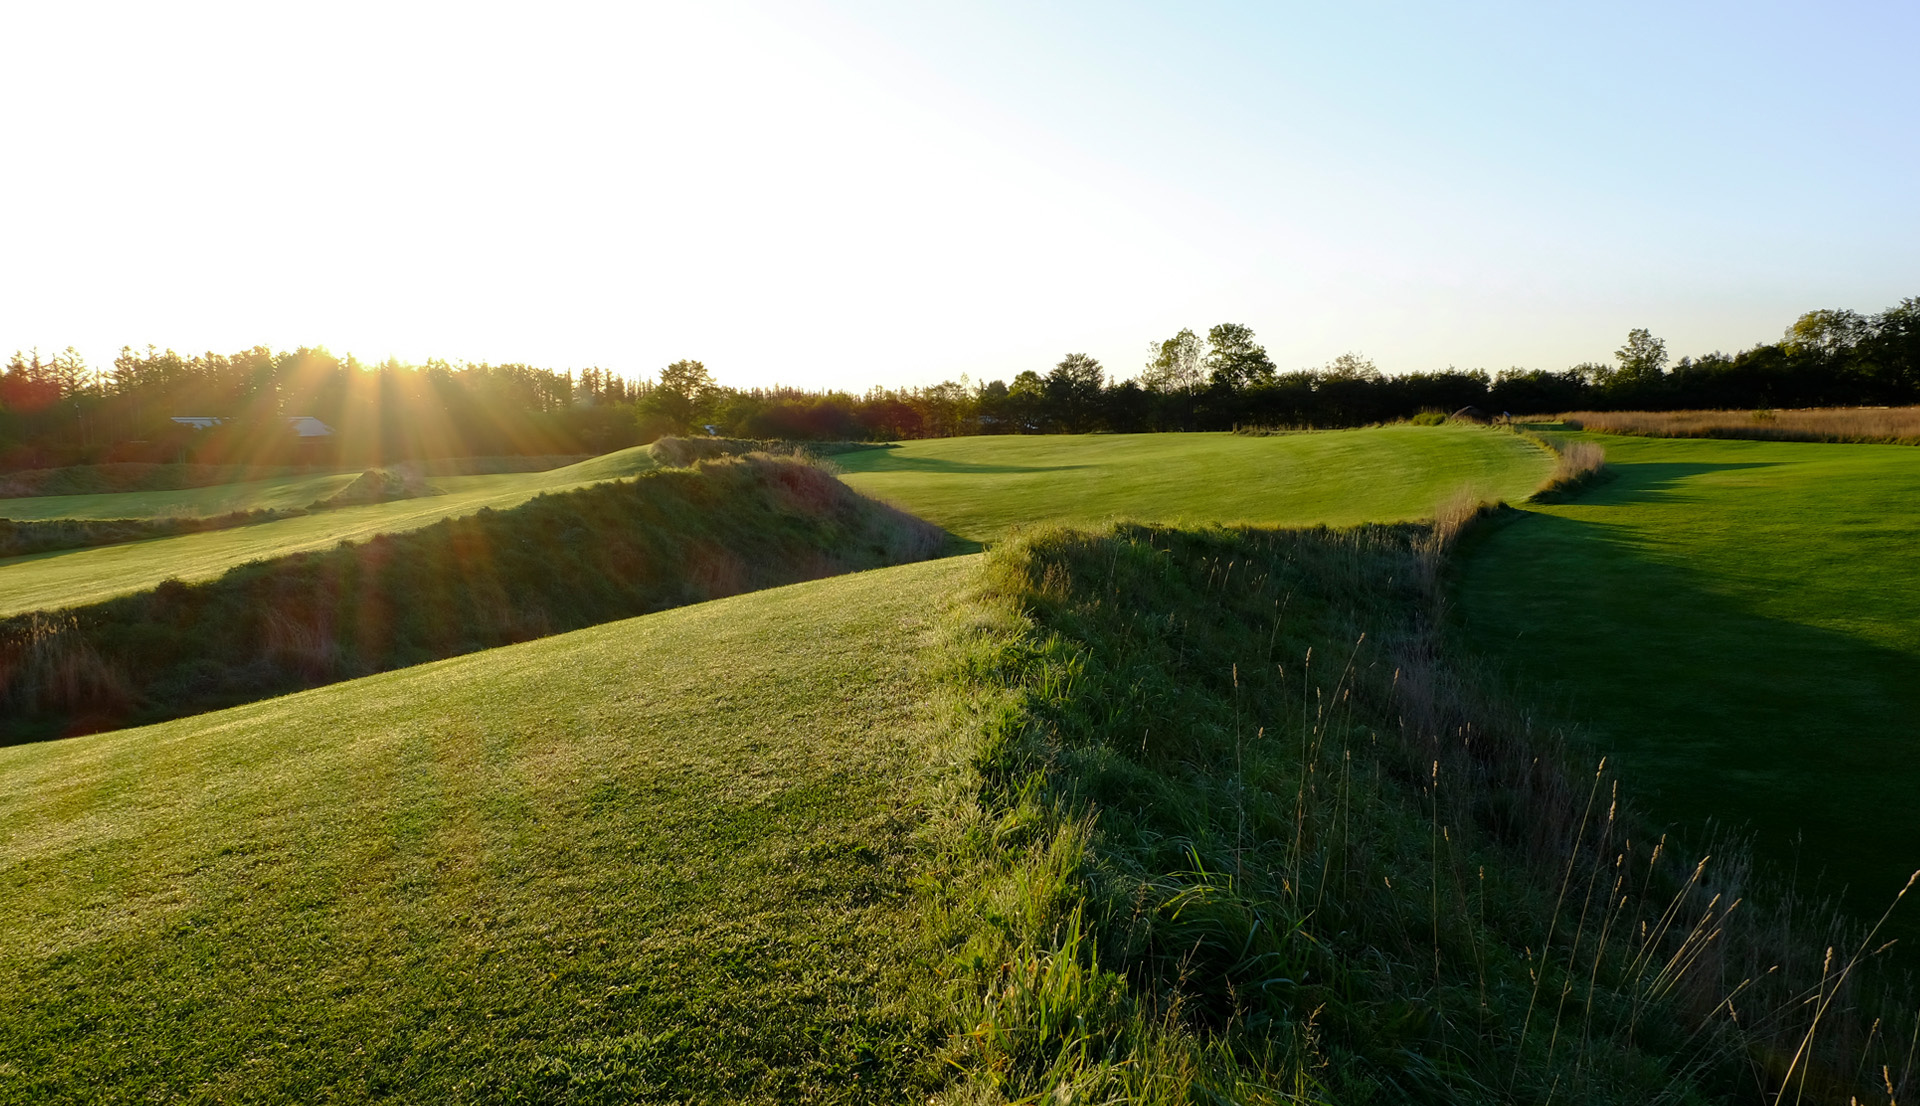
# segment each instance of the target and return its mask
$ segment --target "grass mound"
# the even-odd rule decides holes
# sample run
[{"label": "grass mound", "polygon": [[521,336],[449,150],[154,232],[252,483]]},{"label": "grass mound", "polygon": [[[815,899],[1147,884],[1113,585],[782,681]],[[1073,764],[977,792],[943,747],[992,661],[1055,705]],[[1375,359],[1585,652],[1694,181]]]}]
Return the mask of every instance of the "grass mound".
[{"label": "grass mound", "polygon": [[0,616],[88,604],[152,588],[169,579],[204,580],[246,562],[332,547],[340,542],[406,531],[487,508],[508,509],[542,493],[634,476],[656,466],[643,449],[635,447],[552,470],[476,476],[434,476],[444,495],[307,512],[314,500],[327,498],[355,479],[338,473],[175,491],[0,500],[0,514],[24,520],[200,517],[247,510],[280,509],[294,516],[244,527],[165,538],[137,546],[123,545],[0,561]]},{"label": "grass mound", "polygon": [[743,439],[706,437],[690,438],[667,436],[657,440],[645,448],[659,464],[675,467],[684,466],[698,461],[758,452],[774,454],[796,454],[817,457],[832,457],[859,451],[892,448],[890,444],[842,441],[816,441]]},{"label": "grass mound", "polygon": [[1588,488],[1607,479],[1611,474],[1606,468],[1606,452],[1602,446],[1590,440],[1570,440],[1539,435],[1529,431],[1521,431],[1522,435],[1537,442],[1552,453],[1556,459],[1553,471],[1527,501],[1537,503],[1556,503],[1569,501]]},{"label": "grass mound", "polygon": [[942,1077],[928,1058],[940,1028],[925,993],[911,865],[929,741],[918,658],[937,614],[974,559],[926,562],[719,600],[148,728],[0,750],[0,1102],[228,1102],[895,1102],[924,1099]]},{"label": "grass mound", "polygon": [[1790,943],[1793,919],[1744,906],[1738,858],[1696,867],[1627,814],[1608,775],[1575,768],[1521,715],[1480,699],[1450,660],[1435,607],[1440,566],[1431,529],[1407,524],[1340,532],[1118,530],[1027,534],[981,557],[902,566],[691,606],[145,729],[0,749],[0,1019],[0,1100],[225,1100],[1055,1102],[1744,1102],[1789,1089],[1837,1102],[1886,1071],[1894,1097],[1911,1098],[1907,1019],[1865,1029],[1877,999],[1849,958]]},{"label": "grass mound", "polygon": [[388,502],[443,494],[440,489],[427,482],[422,473],[410,468],[393,469],[369,469],[333,495],[316,501],[313,506],[320,509]]},{"label": "grass mound", "polygon": [[[1427,528],[1203,533],[1126,526],[1109,534],[1046,533],[998,547],[957,636],[949,683],[955,710],[973,734],[974,793],[956,805],[952,843],[935,878],[957,1027],[944,1056],[966,1076],[957,1101],[1663,1102],[1748,1101],[1786,1086],[1827,1102],[1879,1087],[1882,1062],[1903,1101],[1914,1080],[1905,1041],[1873,1043],[1846,948],[1823,973],[1818,947],[1781,915],[1736,907],[1744,873],[1737,859],[1699,867],[1635,823],[1607,773],[1580,772],[1520,715],[1474,698],[1437,633],[1434,542]],[[1812,1035],[1815,1008],[1828,1015],[1827,1035]]]},{"label": "grass mound", "polygon": [[57,519],[18,521],[0,518],[0,558],[85,548],[211,531],[258,524],[305,513],[298,509],[260,509],[204,518],[189,517],[97,520],[93,519]]},{"label": "grass mound", "polygon": [[489,511],[328,551],[247,564],[203,584],[167,583],[152,591],[51,616],[35,613],[0,621],[0,737],[16,740],[92,730],[176,716],[744,591],[933,556],[947,541],[937,528],[854,493],[824,471],[802,462],[759,456],[727,459],[537,498],[508,512]]},{"label": "grass mound", "polygon": [[304,467],[124,462],[45,469],[24,470],[0,475],[0,499],[179,490],[284,477],[315,471]]}]

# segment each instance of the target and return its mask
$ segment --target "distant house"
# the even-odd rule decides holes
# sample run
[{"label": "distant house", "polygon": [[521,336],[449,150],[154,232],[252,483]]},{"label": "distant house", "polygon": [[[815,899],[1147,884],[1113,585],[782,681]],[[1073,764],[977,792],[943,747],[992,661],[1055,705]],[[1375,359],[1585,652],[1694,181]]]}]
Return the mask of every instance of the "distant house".
[{"label": "distant house", "polygon": [[[332,436],[335,432],[330,426],[314,416],[282,416],[297,438],[305,440]],[[173,416],[170,420],[178,424],[200,430],[210,429],[224,424],[230,420],[223,417],[203,416]]]}]

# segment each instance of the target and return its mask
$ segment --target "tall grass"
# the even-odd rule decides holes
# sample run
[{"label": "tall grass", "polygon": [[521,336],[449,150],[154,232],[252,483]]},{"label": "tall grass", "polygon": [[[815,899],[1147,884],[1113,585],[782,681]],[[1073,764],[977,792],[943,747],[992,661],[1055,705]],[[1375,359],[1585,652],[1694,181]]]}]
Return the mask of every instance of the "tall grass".
[{"label": "tall grass", "polygon": [[711,598],[937,555],[948,539],[938,528],[854,492],[830,474],[804,461],[751,454],[541,496],[508,511],[488,511],[329,550],[245,564],[203,584],[169,581],[150,591],[49,616],[29,614],[0,621],[0,740],[30,739],[168,718]]},{"label": "tall grass", "polygon": [[207,517],[186,516],[122,519],[57,519],[20,521],[0,518],[0,558],[107,545],[245,526],[305,514],[303,509],[257,509]]},{"label": "tall grass", "polygon": [[1846,408],[1678,411],[1656,412],[1569,412],[1554,417],[1565,427],[1626,435],[1858,443],[1920,444],[1920,407]]},{"label": "tall grass", "polygon": [[891,444],[847,441],[811,441],[706,437],[688,438],[669,436],[655,440],[646,450],[659,464],[677,467],[689,465],[697,461],[759,453],[776,456],[783,455],[819,459],[857,451],[894,448]]},{"label": "tall grass", "polygon": [[1738,849],[1697,859],[1652,831],[1631,811],[1606,765],[1595,770],[1449,659],[1430,560],[1442,544],[1426,526],[1376,527],[1344,532],[1182,531],[1128,526],[1098,533],[1040,532],[1001,545],[950,630],[946,705],[960,767],[927,886],[936,942],[947,950],[953,1031],[943,1055],[962,1077],[950,1101],[1529,1102],[1891,1101],[1912,1096],[1911,1016],[1884,1002],[1867,943],[1808,927],[1809,911],[1780,896],[1758,908]]}]

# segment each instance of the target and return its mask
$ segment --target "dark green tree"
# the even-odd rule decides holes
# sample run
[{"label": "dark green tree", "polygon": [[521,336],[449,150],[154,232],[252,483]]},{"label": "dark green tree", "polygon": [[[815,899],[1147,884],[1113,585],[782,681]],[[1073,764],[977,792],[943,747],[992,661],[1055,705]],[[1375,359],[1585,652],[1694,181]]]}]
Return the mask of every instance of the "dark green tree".
[{"label": "dark green tree", "polygon": [[701,361],[680,359],[661,370],[658,382],[638,406],[643,426],[656,427],[662,425],[675,433],[688,433],[706,413],[714,397],[715,382]]},{"label": "dark green tree", "polygon": [[1104,370],[1097,360],[1083,353],[1070,353],[1049,372],[1045,382],[1045,392],[1049,412],[1055,420],[1070,432],[1083,433],[1095,428],[1099,418],[1104,387]]},{"label": "dark green tree", "polygon": [[1273,382],[1275,369],[1264,348],[1254,341],[1254,333],[1251,328],[1240,324],[1224,323],[1210,328],[1208,336],[1208,350],[1204,363],[1211,384],[1235,391]]},{"label": "dark green tree", "polygon": [[1619,366],[1612,379],[1613,383],[1634,386],[1661,380],[1669,358],[1664,341],[1656,338],[1646,328],[1637,328],[1630,331],[1626,344],[1614,353]]}]

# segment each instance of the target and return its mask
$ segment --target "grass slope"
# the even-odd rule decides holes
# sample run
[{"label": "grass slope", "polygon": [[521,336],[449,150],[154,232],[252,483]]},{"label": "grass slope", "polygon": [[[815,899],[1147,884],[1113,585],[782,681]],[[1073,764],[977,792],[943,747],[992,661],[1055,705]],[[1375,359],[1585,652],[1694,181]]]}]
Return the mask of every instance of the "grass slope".
[{"label": "grass slope", "polygon": [[1854,885],[1858,903],[1876,914],[1920,862],[1920,833],[1909,810],[1920,779],[1913,718],[1920,715],[1920,519],[1920,455],[1909,447],[1596,437],[1605,447],[1613,478],[1566,504],[1531,507],[1475,540],[1463,561],[1457,600],[1469,641],[1528,685],[1551,689],[1564,714],[1585,721],[1659,815],[1696,826],[1709,817],[1754,830],[1765,855]]},{"label": "grass slope", "polygon": [[1518,499],[1532,491],[1553,467],[1551,457],[1514,435],[1479,428],[1391,426],[1370,429],[1256,437],[1219,434],[976,437],[908,442],[893,450],[856,453],[834,458],[848,483],[868,494],[888,499],[964,538],[987,542],[1019,526],[1040,523],[1092,524],[1121,516],[1138,521],[1334,525],[1431,517],[1437,501],[1466,484],[1488,498]]},{"label": "grass slope", "polygon": [[792,459],[745,455],[542,495],[506,511],[487,510],[404,533],[238,566],[213,581],[178,583],[49,616],[36,613],[0,619],[0,741],[44,739],[167,719],[728,595],[936,556],[952,539],[934,526],[855,492],[815,465]]},{"label": "grass slope", "polygon": [[930,1042],[926,1013],[912,1004],[915,922],[903,865],[926,738],[916,660],[933,617],[973,558],[906,566],[717,601],[158,726],[0,751],[0,1101],[631,1101],[896,1101],[931,1077],[915,1064]]},{"label": "grass slope", "polygon": [[206,517],[240,510],[304,508],[337,492],[355,479],[357,471],[288,476],[183,489],[46,496],[0,499],[0,517],[28,521],[70,518],[103,520],[133,518]]},{"label": "grass slope", "polygon": [[[433,478],[445,495],[343,508],[228,530],[89,549],[31,555],[0,560],[0,616],[69,607],[145,590],[167,579],[197,580],[211,577],[237,565],[425,526],[444,518],[515,506],[539,494],[636,474],[654,466],[644,448],[634,448],[548,471],[485,476]],[[87,512],[73,517],[130,517],[167,512],[171,497],[197,497],[195,510],[227,510],[274,506],[304,506],[353,482],[358,473],[180,491],[5,501],[0,514],[18,504],[56,505],[46,509]],[[71,504],[75,500],[115,500],[112,504]]]}]

